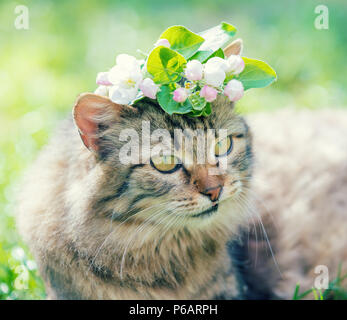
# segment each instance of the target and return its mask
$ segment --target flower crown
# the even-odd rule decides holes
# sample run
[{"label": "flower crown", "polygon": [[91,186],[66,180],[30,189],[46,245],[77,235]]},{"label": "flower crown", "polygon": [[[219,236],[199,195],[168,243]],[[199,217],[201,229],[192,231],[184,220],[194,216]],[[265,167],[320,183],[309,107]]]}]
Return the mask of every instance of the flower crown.
[{"label": "flower crown", "polygon": [[[187,114],[191,116],[208,116],[211,112],[211,102],[215,100],[219,94],[223,94],[231,101],[238,101],[247,89],[265,87],[277,79],[275,71],[265,62],[240,56],[242,41],[238,40],[230,45],[231,39],[236,34],[236,28],[230,24],[223,22],[217,26],[198,34],[194,33],[183,26],[172,26],[162,33],[154,48],[148,55],[141,52],[145,59],[140,60],[126,54],[119,54],[116,59],[116,65],[107,72],[102,72],[97,75],[96,82],[99,86],[94,93],[108,97],[115,103],[131,105],[145,97],[156,99],[163,110],[170,114]],[[238,49],[235,55],[235,50],[230,50],[234,43]]]}]

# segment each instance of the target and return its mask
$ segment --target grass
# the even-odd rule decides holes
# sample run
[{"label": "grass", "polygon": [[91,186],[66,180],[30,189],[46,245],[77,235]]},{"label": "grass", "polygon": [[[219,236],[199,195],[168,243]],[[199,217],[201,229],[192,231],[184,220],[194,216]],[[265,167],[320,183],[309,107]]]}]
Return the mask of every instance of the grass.
[{"label": "grass", "polygon": [[340,264],[336,278],[333,281],[329,282],[328,288],[323,290],[315,288],[314,287],[299,294],[300,288],[300,284],[297,284],[293,295],[293,300],[301,300],[305,298],[317,300],[347,300],[347,292],[343,285],[346,278],[347,280],[347,273],[341,276],[341,264]]},{"label": "grass", "polygon": [[9,299],[13,300],[20,299],[45,299],[45,291],[43,282],[37,274],[36,265],[32,259],[21,246],[7,247],[0,244],[0,300]]}]

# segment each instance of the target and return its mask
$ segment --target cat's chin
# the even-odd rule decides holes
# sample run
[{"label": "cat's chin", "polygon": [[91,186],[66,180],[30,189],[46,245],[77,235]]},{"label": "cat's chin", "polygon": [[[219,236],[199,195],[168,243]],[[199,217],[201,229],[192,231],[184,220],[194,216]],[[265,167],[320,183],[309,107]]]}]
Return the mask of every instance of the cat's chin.
[{"label": "cat's chin", "polygon": [[186,226],[196,230],[209,231],[218,230],[218,232],[229,234],[237,233],[238,228],[242,225],[248,222],[246,207],[242,207],[234,198],[230,198],[223,201],[220,201],[216,204],[208,209],[203,210],[199,213],[197,213],[190,215],[190,219],[186,221]]},{"label": "cat's chin", "polygon": [[218,211],[218,204],[216,204],[205,210],[204,211],[191,215],[192,218],[205,218],[211,216]]}]

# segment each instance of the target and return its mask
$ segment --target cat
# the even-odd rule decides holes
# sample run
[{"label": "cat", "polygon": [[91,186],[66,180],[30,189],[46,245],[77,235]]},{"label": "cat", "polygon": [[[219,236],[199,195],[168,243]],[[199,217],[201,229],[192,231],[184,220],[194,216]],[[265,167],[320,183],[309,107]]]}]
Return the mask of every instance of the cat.
[{"label": "cat", "polygon": [[[75,110],[82,140],[71,119],[65,123],[42,153],[35,165],[25,191],[19,216],[19,229],[30,246],[39,264],[41,274],[58,299],[158,299],[167,298],[182,299],[211,298],[217,295],[236,293],[236,280],[230,270],[232,266],[225,244],[247,214],[237,200],[229,202],[233,192],[246,199],[252,167],[251,135],[245,122],[234,113],[230,104],[224,103],[214,106],[215,112],[207,118],[191,118],[178,115],[169,116],[154,102],[139,102],[136,107],[117,106],[107,98],[91,94],[84,94],[78,100]],[[149,163],[122,165],[117,152],[123,144],[118,139],[122,128],[137,128],[140,132],[143,120],[150,121],[152,130],[166,128],[172,135],[175,128],[228,128],[228,135],[233,135],[233,157],[228,157],[230,174],[218,175],[209,175],[207,170],[210,165],[184,165],[173,173],[162,173]],[[88,133],[90,120],[95,112],[99,113],[100,122],[96,127],[98,139]],[[215,196],[214,191],[222,185],[222,193]],[[215,203],[218,197],[218,213]],[[202,214],[212,209],[211,214]]]},{"label": "cat", "polygon": [[[347,190],[346,151],[347,116],[344,112],[284,113],[253,115],[247,121],[235,112],[233,104],[221,96],[213,103],[211,116],[194,118],[182,115],[167,115],[154,100],[144,99],[131,106],[120,106],[101,96],[87,93],[78,97],[72,117],[64,121],[49,143],[42,151],[26,177],[19,203],[17,222],[20,233],[28,244],[38,264],[40,273],[45,282],[48,299],[285,299],[292,297],[297,281],[304,287],[313,286],[315,265],[327,265],[332,279],[339,263],[347,262],[345,246],[347,238],[345,194]],[[166,129],[173,138],[175,129],[207,130],[212,129],[227,129],[227,143],[213,150],[225,149],[221,154],[216,152],[214,161],[203,164],[197,163],[195,158],[189,163],[184,159],[172,165],[144,157],[140,163],[121,164],[119,153],[124,144],[119,138],[122,130],[131,128],[141,135],[143,121],[150,121],[152,133],[157,129]],[[179,151],[183,145],[172,140],[172,146]],[[196,156],[200,151],[193,144],[192,155]],[[223,159],[227,165],[224,171],[218,165]],[[209,174],[212,168],[217,174]]]}]

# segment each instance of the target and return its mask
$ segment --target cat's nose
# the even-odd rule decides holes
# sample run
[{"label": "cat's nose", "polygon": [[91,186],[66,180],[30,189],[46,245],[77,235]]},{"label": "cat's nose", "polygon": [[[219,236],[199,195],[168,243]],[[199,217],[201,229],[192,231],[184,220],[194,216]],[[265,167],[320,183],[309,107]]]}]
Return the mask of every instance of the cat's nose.
[{"label": "cat's nose", "polygon": [[212,202],[216,202],[219,199],[223,189],[224,183],[224,179],[223,175],[210,175],[208,170],[210,169],[206,166],[196,166],[191,174],[191,182],[201,194],[209,197]]},{"label": "cat's nose", "polygon": [[217,187],[205,189],[205,190],[201,192],[203,194],[207,196],[209,196],[210,200],[214,202],[218,200],[221,194],[223,187],[221,186],[217,186]]}]

